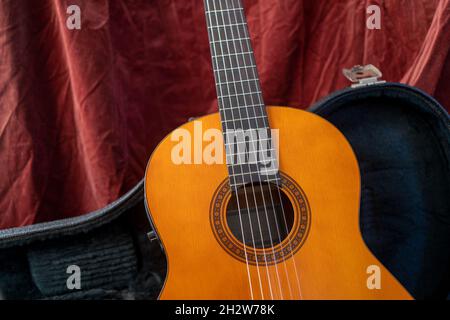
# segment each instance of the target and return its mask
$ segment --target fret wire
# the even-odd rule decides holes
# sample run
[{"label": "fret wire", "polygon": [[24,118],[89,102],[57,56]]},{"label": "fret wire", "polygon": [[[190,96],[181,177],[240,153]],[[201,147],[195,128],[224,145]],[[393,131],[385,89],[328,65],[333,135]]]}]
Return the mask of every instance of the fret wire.
[{"label": "fret wire", "polygon": [[[259,119],[268,120],[267,116],[265,115],[261,115],[263,116],[247,117],[240,118],[240,120],[244,121],[251,120],[257,120]],[[231,121],[233,120],[221,120],[222,123],[226,123]]]},{"label": "fret wire", "polygon": [[213,55],[212,57],[216,59],[221,58],[227,57],[234,56],[242,55],[243,56],[247,54],[250,55],[254,54],[253,53],[252,51],[248,51],[246,52],[241,52],[233,53],[222,55]]},{"label": "fret wire", "polygon": [[[228,169],[232,169],[236,171],[238,171],[237,169],[240,167],[245,166],[249,166],[247,167],[253,166],[257,166],[261,165],[262,161],[260,160],[256,161],[246,161],[248,162],[243,161],[235,162],[230,162],[232,163],[227,162],[226,165]],[[276,158],[269,158],[271,159],[266,159],[272,161],[276,164],[277,160]]]},{"label": "fret wire", "polygon": [[[260,91],[254,91],[256,92],[252,92],[237,94],[221,96],[218,96],[219,99],[226,98],[241,96],[244,96],[256,94],[262,94],[262,92]],[[243,107],[245,107],[244,105]]]},{"label": "fret wire", "polygon": [[225,121],[221,123],[224,127],[224,130],[227,132],[231,130],[231,131],[238,130],[244,130],[251,129],[249,130],[256,129],[264,129],[269,126],[268,125],[267,121],[261,119],[260,122],[250,123],[249,125],[247,122],[247,126],[242,127],[242,128],[239,126],[237,127],[233,125],[233,123]]},{"label": "fret wire", "polygon": [[265,172],[262,175],[272,175],[279,172],[279,170],[277,169],[272,169],[266,170],[262,169],[264,170],[258,171],[249,172],[234,174],[230,174],[230,177],[238,177],[244,175],[261,175],[261,173],[261,172]]},{"label": "fret wire", "polygon": [[248,70],[248,71],[257,69],[255,63],[254,65],[254,60],[253,56],[248,54],[246,55],[241,55],[239,53],[230,55],[229,60],[227,60],[223,57],[217,57],[213,58],[213,69],[216,73],[220,71],[237,70]]},{"label": "fret wire", "polygon": [[214,45],[215,44],[227,42],[231,42],[247,40],[252,40],[249,38],[245,37],[243,38],[237,38],[225,40],[217,41],[210,41],[209,43]]},{"label": "fret wire", "polygon": [[[260,128],[265,130],[266,124],[267,126],[266,120],[268,120],[269,119],[265,118],[262,117],[258,119],[246,118],[242,118],[242,121],[256,120],[254,124],[259,125],[264,127],[262,128]],[[242,128],[239,127],[235,128],[226,127],[225,129],[226,131],[245,130],[249,130],[260,129],[259,126],[255,128],[256,127],[251,127],[252,123],[251,124],[250,122],[250,127],[246,127]],[[224,120],[220,122],[224,125],[227,125],[232,122],[230,121],[232,120]]]},{"label": "fret wire", "polygon": [[244,26],[247,24],[243,23],[238,23],[234,24],[220,25],[208,26],[208,29],[219,28],[224,27],[222,28],[237,26]]},{"label": "fret wire", "polygon": [[[243,164],[240,165],[260,165],[261,163],[261,161],[255,161],[251,162],[246,162]],[[232,166],[236,167],[237,166],[240,164],[227,164],[226,165],[229,169]],[[275,159],[276,158],[272,159],[275,160]]]},{"label": "fret wire", "polygon": [[[261,162],[252,162],[252,165],[249,165],[249,163],[239,164],[234,164],[234,169],[239,169],[235,171],[237,172],[239,171],[248,172],[252,172],[264,170],[266,171],[270,170],[274,170],[276,168],[264,168],[264,164],[263,166]],[[228,169],[232,169],[230,164],[227,165]],[[250,171],[245,171],[245,170],[248,166],[249,170]]]},{"label": "fret wire", "polygon": [[[229,157],[233,157],[237,156],[239,157],[243,155],[249,155],[249,152],[241,152],[239,153],[240,152],[236,153],[228,154],[225,156]],[[259,153],[271,151],[275,152],[276,150],[274,148],[271,148],[267,149],[257,151],[259,152]]]},{"label": "fret wire", "polygon": [[[226,165],[230,170],[232,166],[233,168],[234,169],[235,169],[240,166],[242,167],[243,166],[257,165],[261,165],[262,160],[252,161],[240,161],[243,159],[239,159],[239,160],[237,163],[233,161],[234,162],[227,162]],[[276,164],[277,160],[275,157],[270,157],[272,158],[266,159],[272,161]]]},{"label": "fret wire", "polygon": [[[264,121],[263,125],[265,126],[266,124],[265,120],[269,120],[265,117],[259,117],[258,119],[252,118],[241,118],[242,121],[246,121],[255,120],[256,122],[256,124],[261,124],[260,121],[262,120]],[[223,124],[227,124],[233,122],[232,120],[222,120],[221,123]],[[236,130],[254,129],[256,128],[236,128]],[[226,128],[227,131],[233,128]],[[252,124],[251,122],[250,125]],[[231,131],[233,131],[232,129]]]},{"label": "fret wire", "polygon": [[[227,147],[236,146],[244,144],[256,143],[260,143],[265,141],[270,142],[272,142],[272,139],[270,138],[266,138],[268,139],[262,139],[246,141],[237,142],[229,143],[227,143],[223,144]],[[264,152],[264,150],[258,150],[255,152]],[[249,155],[251,153],[247,151]],[[256,151],[251,151],[254,152]]]},{"label": "fret wire", "polygon": [[[250,161],[228,162],[227,161],[226,165],[228,169],[233,169],[237,171],[236,169],[240,168],[238,167],[249,166],[247,167],[254,166],[258,166],[262,164],[262,160],[252,161],[248,160]],[[277,163],[277,159],[274,157],[272,157],[265,160],[266,161],[271,161],[275,164]]]},{"label": "fret wire", "polygon": [[237,109],[250,107],[251,108],[257,107],[264,108],[265,106],[266,105],[258,104],[246,104],[246,105],[230,107],[228,108],[224,107],[220,109],[223,110],[237,110]]},{"label": "fret wire", "polygon": [[222,10],[210,10],[205,12],[208,14],[214,13],[214,14],[223,12],[234,11],[239,11],[243,9],[241,8],[228,8],[230,9]]},{"label": "fret wire", "polygon": [[226,85],[239,83],[255,81],[259,81],[259,79],[244,79],[240,80],[225,82],[217,82],[216,85]]},{"label": "fret wire", "polygon": [[[241,160],[240,158],[238,162],[235,161],[231,162],[227,162],[226,165],[228,169],[233,169],[237,171],[239,171],[237,169],[241,168],[241,170],[243,166],[246,166],[250,168],[250,166],[258,166],[262,164],[262,161],[258,159],[258,161],[253,161],[253,159],[246,161],[239,161]],[[271,157],[264,161],[270,161],[274,163],[275,164],[277,163],[277,159],[275,157]],[[246,170],[242,170],[240,171],[244,171]]]},{"label": "fret wire", "polygon": [[249,66],[239,67],[235,67],[219,69],[215,69],[214,71],[218,72],[227,71],[238,70],[245,69],[256,68],[256,65],[247,65]]}]

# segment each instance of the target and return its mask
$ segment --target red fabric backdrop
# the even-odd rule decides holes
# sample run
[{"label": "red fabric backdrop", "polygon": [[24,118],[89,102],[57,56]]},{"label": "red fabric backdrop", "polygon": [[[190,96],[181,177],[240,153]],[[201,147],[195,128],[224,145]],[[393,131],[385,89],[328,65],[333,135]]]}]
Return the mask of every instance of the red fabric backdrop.
[{"label": "red fabric backdrop", "polygon": [[[143,177],[146,163],[153,149],[164,136],[191,117],[200,116],[217,110],[202,0],[96,0],[0,0],[0,229],[25,225],[79,215],[102,207],[126,192]],[[306,107],[320,98],[349,84],[341,75],[341,69],[358,64],[372,63],[380,67],[386,80],[403,82],[420,87],[436,97],[448,108],[450,104],[450,0],[259,0],[246,0],[245,4],[266,102],[270,104]],[[376,4],[382,8],[382,30],[366,30],[366,6]],[[82,30],[71,31],[66,28],[67,6],[73,4],[81,6]]]}]

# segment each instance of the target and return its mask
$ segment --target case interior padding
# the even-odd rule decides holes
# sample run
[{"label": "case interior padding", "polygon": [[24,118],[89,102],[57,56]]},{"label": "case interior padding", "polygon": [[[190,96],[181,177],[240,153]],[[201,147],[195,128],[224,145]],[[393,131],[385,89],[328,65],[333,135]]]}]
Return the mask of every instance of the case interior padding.
[{"label": "case interior padding", "polygon": [[[64,229],[59,232],[50,228],[38,239],[32,233],[33,241],[25,241],[21,238],[14,247],[10,241],[7,248],[0,248],[0,299],[96,299],[109,299],[130,300],[155,299],[158,295],[164,280],[165,268],[165,258],[158,243],[149,241],[146,234],[150,229],[146,215],[141,191],[140,202],[122,211],[120,203],[134,201],[131,197],[124,199],[103,214],[115,217],[104,223],[103,219],[97,219],[95,223],[88,220],[83,223],[85,231],[79,226],[75,229]],[[75,265],[81,269],[81,290],[67,287],[67,282],[72,273],[68,273],[68,267]],[[121,214],[116,214],[113,210],[120,210]]]}]

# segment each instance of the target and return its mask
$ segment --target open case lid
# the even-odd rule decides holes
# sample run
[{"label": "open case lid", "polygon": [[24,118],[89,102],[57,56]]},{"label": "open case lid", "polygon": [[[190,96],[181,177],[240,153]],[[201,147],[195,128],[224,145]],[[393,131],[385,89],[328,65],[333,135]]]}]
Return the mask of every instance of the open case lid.
[{"label": "open case lid", "polygon": [[365,242],[371,250],[408,290],[416,298],[442,298],[448,296],[450,285],[450,121],[448,114],[437,101],[425,93],[409,86],[396,83],[385,83],[371,73],[369,82],[355,78],[353,87],[335,93],[314,105],[310,110],[325,118],[336,126],[347,138],[355,151],[360,167],[362,183],[360,218],[360,226]]}]

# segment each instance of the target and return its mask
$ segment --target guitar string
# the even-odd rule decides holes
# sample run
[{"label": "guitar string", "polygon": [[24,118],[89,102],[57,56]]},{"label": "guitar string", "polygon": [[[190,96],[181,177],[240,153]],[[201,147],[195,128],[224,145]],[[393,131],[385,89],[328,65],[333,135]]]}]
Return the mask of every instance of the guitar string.
[{"label": "guitar string", "polygon": [[[273,257],[273,261],[276,261],[276,257],[275,252],[274,243],[272,235],[270,231],[271,229],[268,216],[268,212],[265,197],[261,176],[258,169],[257,174],[258,172],[259,185],[261,193],[267,226],[269,231],[269,238],[271,245]],[[233,27],[231,27],[231,31],[233,39],[240,39],[242,40],[238,40],[241,52],[245,52],[241,33],[238,26],[237,29],[237,38],[236,38],[234,34]],[[283,292],[277,263],[275,263],[276,279],[277,277],[279,291],[280,293],[281,299],[283,299]],[[234,17],[235,22],[237,25],[238,21],[235,9],[241,7],[239,2],[236,7],[235,2],[230,1]],[[253,106],[253,110],[255,117],[257,114],[254,99],[252,93],[250,96],[251,100],[251,105]],[[245,108],[247,115],[248,123],[250,129],[251,126],[249,113],[247,108]],[[244,68],[247,79],[250,79],[249,74],[247,68]],[[266,253],[265,256],[266,268],[267,272],[270,269],[266,266],[268,265]],[[231,25],[231,17],[230,10],[228,10],[229,20]],[[249,40],[249,52],[253,51]],[[244,87],[242,81],[241,83],[242,92],[245,92]],[[253,150],[256,150],[255,142],[252,138],[253,142]],[[255,196],[255,191],[253,187],[253,180],[251,177],[252,183],[252,188]],[[239,69],[239,74],[242,80],[241,68]],[[244,23],[243,28],[246,28],[245,21],[241,21],[241,23]],[[272,200],[272,209],[275,210],[274,206]],[[255,198],[255,205],[257,206],[256,196]],[[245,63],[244,55],[242,55],[243,60]],[[269,282],[271,277],[268,274]],[[271,291],[272,299],[274,294]],[[260,225],[259,216],[258,218],[258,222]],[[235,45],[235,41],[233,41],[233,46]],[[228,8],[228,1],[226,1],[227,6]],[[266,128],[266,130],[270,130],[270,128]],[[235,53],[236,51],[236,45],[235,47]],[[249,86],[250,89],[250,83]],[[261,231],[261,225],[260,228]],[[262,237],[262,231],[261,234]]]},{"label": "guitar string", "polygon": [[[223,19],[224,30],[225,36],[227,32],[226,30],[227,24],[223,12],[226,11],[228,15],[228,24],[230,27],[232,41],[227,41],[227,46],[228,54],[231,54],[230,47],[234,50],[233,52],[237,53],[235,43],[235,39],[233,28],[231,25],[231,16],[227,0],[220,2],[220,9],[222,13]],[[264,246],[265,241],[262,229],[262,225],[260,219],[260,215],[258,207],[258,203],[256,197],[255,189],[252,174],[250,174],[250,180],[256,212],[256,216],[260,233],[260,237],[262,245]],[[272,281],[270,275],[268,267],[265,268],[268,281],[270,296],[273,301],[274,297],[272,287]],[[249,130],[253,130],[251,128],[250,118],[247,107],[245,107],[246,102],[243,96],[245,110],[247,115]],[[237,98],[241,126],[244,128],[244,124],[242,118],[241,107]],[[232,77],[232,81],[234,84],[236,94],[237,92],[237,88],[235,76],[233,72],[231,72]],[[268,265],[267,255],[264,249],[263,252],[264,261],[266,266]],[[245,95],[245,90],[242,81],[240,81],[242,92]],[[244,80],[240,69],[238,69],[240,80]],[[232,67],[232,60],[230,55],[229,57],[230,67]],[[251,136],[253,147],[255,147],[255,140]],[[273,241],[269,231],[271,243],[271,247],[273,248]],[[267,209],[264,201],[264,210],[267,216]],[[248,168],[250,173],[252,172],[250,164],[248,164]],[[249,211],[249,222],[252,223],[250,215]],[[238,58],[236,54],[236,62],[238,62]],[[256,255],[255,259],[258,260],[258,255]],[[225,8],[221,7],[224,3]],[[261,187],[262,195],[263,191]],[[231,42],[231,45],[228,44]],[[255,148],[252,150],[256,150]],[[242,52],[242,45],[241,50]],[[253,106],[253,100],[252,103]],[[263,197],[264,200],[264,194]]]},{"label": "guitar string", "polygon": [[[292,300],[292,290],[289,281],[287,266],[285,261],[283,261],[283,264],[287,282],[288,284],[289,293]],[[243,13],[243,8],[242,3],[238,1],[238,7],[240,7],[241,19],[247,23],[245,16]],[[277,220],[275,218],[275,222],[278,238],[281,239],[281,235],[280,228],[279,228]],[[272,206],[272,208],[276,208],[275,207],[274,201],[270,186],[269,188],[270,199]],[[245,37],[250,41],[250,37],[248,33],[248,29],[244,27],[244,37],[240,36],[241,39]],[[256,67],[251,69],[253,74],[252,78],[254,79],[258,79]],[[264,105],[263,100],[262,102],[261,96],[258,95],[259,101],[259,105]],[[275,265],[277,268],[277,273],[278,271],[278,265],[276,262]],[[256,82],[257,86],[260,88],[260,86],[258,82]],[[252,103],[253,107],[255,105],[254,100]],[[280,198],[280,202],[281,206],[283,205],[281,200]],[[269,221],[267,220],[268,225],[270,228],[269,224]],[[235,16],[236,15],[236,11],[234,11]],[[248,77],[248,72],[246,69],[247,75]],[[257,91],[261,91],[259,88]],[[282,295],[282,291],[280,287],[280,289]],[[275,254],[274,252],[274,256],[275,258]],[[283,299],[283,295],[282,298],[280,299]],[[253,101],[253,96],[252,99]]]},{"label": "guitar string", "polygon": [[[244,184],[243,188],[246,206],[247,208],[247,215],[249,219],[249,224],[250,228],[253,247],[255,258],[256,266],[258,277],[261,294],[262,299],[264,300],[264,292],[261,277],[258,259],[257,256],[253,227],[251,221],[251,217],[249,209],[249,204],[248,197],[246,189]],[[230,109],[232,105],[231,99],[229,80],[227,71],[224,72],[225,76],[226,86],[227,87],[230,104]],[[217,31],[222,55],[224,58],[224,48],[222,44],[223,43],[221,37],[219,27]],[[233,122],[234,135],[236,135],[236,131],[235,120],[234,115],[231,109],[232,124]],[[238,187],[235,185],[235,189],[237,201],[239,204],[239,196]],[[219,11],[221,12],[222,19],[223,23],[225,21],[223,11],[220,7]],[[214,1],[214,11],[216,11],[216,23],[218,20],[217,10]],[[242,157],[246,156],[241,154],[238,157],[241,164]],[[241,175],[243,181],[245,181],[243,172]],[[229,51],[228,41],[225,42]],[[219,78],[219,84],[221,87],[220,80],[220,75]],[[219,4],[221,8],[221,3],[219,0]],[[246,244],[244,240],[244,249]],[[241,229],[243,229],[243,225],[241,225]],[[235,181],[237,176],[234,176]],[[231,58],[229,58],[229,59],[231,63]],[[226,32],[225,35],[226,38]]]},{"label": "guitar string", "polygon": [[[254,300],[254,296],[251,276],[247,251],[244,245],[244,253],[246,262],[247,276],[248,277],[251,300]],[[212,12],[209,3],[210,0],[206,0],[204,1],[206,9],[205,11],[206,17],[209,21],[209,25],[213,27],[212,18],[211,19]],[[237,204],[238,212],[241,228],[241,233],[244,244],[245,242],[245,237],[243,229],[242,216],[239,202],[237,199]],[[212,57],[213,69],[216,65],[218,68],[218,61],[214,62],[214,56],[217,56],[216,51],[214,45],[211,45],[211,50],[213,58]],[[223,105],[224,100],[221,86],[217,89],[218,95],[218,102]],[[213,29],[209,29],[211,41],[214,41],[213,36]],[[218,71],[217,76],[215,73],[216,82],[220,82],[220,76]],[[232,166],[231,171],[234,176],[234,170]],[[226,120],[226,114],[224,111],[224,120]],[[222,130],[227,130],[224,126]],[[219,101],[221,98],[221,102]],[[216,19],[217,21],[217,14]]]},{"label": "guitar string", "polygon": [[[283,218],[289,245],[290,249],[291,259],[295,272],[297,285],[299,293],[299,298],[302,299],[302,292],[296,263],[293,257],[294,255],[292,249],[292,242],[289,236],[289,232],[286,219],[280,188],[281,188],[281,183],[280,186],[277,190],[281,205]],[[252,68],[253,78],[256,79],[259,88],[261,87],[257,76],[255,73],[254,68]],[[242,19],[246,19],[244,14],[242,4],[241,9],[237,11],[239,11]],[[246,37],[250,40],[250,35],[248,29],[244,28],[244,32]],[[290,284],[289,278],[287,278],[287,281],[292,298],[292,290]],[[261,97],[262,96],[258,95],[259,104],[263,105],[263,101],[261,101]],[[286,264],[287,262],[285,258],[284,263],[286,274],[287,277],[287,268]],[[277,227],[277,231],[279,232],[279,228],[277,220],[275,218],[275,222]],[[269,188],[271,199],[273,199],[271,189]],[[234,0],[237,1],[241,4],[241,0]],[[278,165],[279,167],[279,162]]]},{"label": "guitar string", "polygon": [[[285,260],[283,262],[284,270],[288,287],[290,297],[292,300],[292,289],[289,281],[289,277],[287,268]],[[246,22],[245,16],[243,12],[243,7],[241,1],[238,0],[238,7],[240,7],[241,19]],[[243,27],[244,35],[239,36],[240,39],[246,37],[250,43],[250,36],[247,29]],[[277,219],[275,217],[275,224],[277,232],[278,237],[281,241],[281,234]],[[269,186],[270,201],[275,211],[275,206],[274,199],[272,194],[272,190]],[[251,69],[253,74],[252,79],[259,79],[257,75],[256,67]],[[258,94],[259,105],[264,105],[262,99]],[[283,292],[281,288],[281,283],[280,285],[281,299],[284,299]],[[280,197],[280,204],[283,208],[283,203]],[[258,80],[256,80],[256,85],[260,87]],[[277,268],[278,273],[278,265],[276,262],[275,265]],[[251,105],[255,105],[254,100]],[[269,227],[269,222],[267,218],[267,223]],[[278,162],[277,163],[278,170],[279,169]],[[235,16],[237,11],[234,11]],[[263,91],[258,89],[257,91]],[[253,100],[253,95],[251,99]],[[276,250],[273,248],[274,252]],[[288,235],[288,231],[286,234]],[[275,259],[275,252],[274,257]],[[277,188],[278,190],[278,185]]]}]

